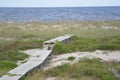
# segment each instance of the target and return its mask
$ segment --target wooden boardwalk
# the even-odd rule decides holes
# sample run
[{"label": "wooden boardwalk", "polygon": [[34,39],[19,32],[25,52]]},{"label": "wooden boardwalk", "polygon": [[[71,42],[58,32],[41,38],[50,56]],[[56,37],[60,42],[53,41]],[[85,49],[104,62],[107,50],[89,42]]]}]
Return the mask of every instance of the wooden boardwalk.
[{"label": "wooden boardwalk", "polygon": [[47,65],[48,60],[49,62],[50,57],[52,54],[53,49],[56,42],[58,41],[62,41],[68,43],[70,41],[71,35],[64,35],[66,36],[61,36],[44,42],[43,43],[44,48],[36,53],[36,56],[30,57],[28,61],[25,63],[21,65],[10,71],[5,75],[0,78],[0,80],[21,80],[32,72],[38,69],[43,69],[45,65]]}]

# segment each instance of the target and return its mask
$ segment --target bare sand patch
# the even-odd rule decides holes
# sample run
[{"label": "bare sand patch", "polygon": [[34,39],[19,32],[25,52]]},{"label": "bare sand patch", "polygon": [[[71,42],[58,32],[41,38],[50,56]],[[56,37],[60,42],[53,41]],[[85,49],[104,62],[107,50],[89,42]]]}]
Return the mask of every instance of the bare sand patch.
[{"label": "bare sand patch", "polygon": [[[52,59],[49,63],[47,67],[44,68],[44,70],[48,70],[49,69],[57,66],[60,65],[67,63],[68,63],[72,64],[77,62],[81,59],[88,58],[89,59],[98,58],[104,61],[106,61],[110,62],[108,61],[112,62],[110,61],[115,62],[120,62],[120,51],[107,51],[97,50],[93,52],[78,52],[70,53],[59,55],[54,55]],[[72,61],[68,60],[68,56],[69,57],[72,56],[76,58]]]}]

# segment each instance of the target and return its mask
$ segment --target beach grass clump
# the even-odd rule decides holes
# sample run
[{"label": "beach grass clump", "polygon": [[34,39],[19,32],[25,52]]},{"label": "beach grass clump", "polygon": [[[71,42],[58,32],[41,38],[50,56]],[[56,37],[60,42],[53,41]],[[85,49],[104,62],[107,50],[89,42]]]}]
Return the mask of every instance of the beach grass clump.
[{"label": "beach grass clump", "polygon": [[6,60],[2,60],[1,62],[0,60],[0,77],[10,70],[18,66],[14,63],[14,62]]},{"label": "beach grass clump", "polygon": [[38,75],[42,74],[44,78],[55,77],[55,80],[62,80],[60,79],[69,80],[87,80],[85,79],[90,80],[118,80],[116,76],[114,75],[113,74],[111,70],[112,67],[107,63],[105,62],[101,62],[97,59],[84,59],[84,60],[77,62],[79,63],[69,64],[64,64],[48,70],[44,71],[41,72],[41,71],[34,73],[34,75],[26,77],[28,78],[24,80],[27,80],[29,77],[29,80],[32,80],[33,78],[40,79],[40,76],[35,77],[35,74]]},{"label": "beach grass clump", "polygon": [[101,39],[97,38],[80,38],[72,42],[70,45],[72,48],[70,49],[74,49],[71,51],[78,51],[76,50],[83,51],[91,51],[99,49],[100,50],[119,50],[120,48],[120,46],[117,44],[120,44],[120,36],[113,36],[114,37],[99,38]]},{"label": "beach grass clump", "polygon": [[29,49],[36,48],[42,48],[42,46],[43,40],[15,40],[12,42],[10,42],[6,44],[5,43],[3,47],[2,45],[1,51],[16,51]]},{"label": "beach grass clump", "polygon": [[115,70],[117,70],[117,74],[120,75],[120,62],[116,63],[112,65]]},{"label": "beach grass clump", "polygon": [[[16,67],[17,66],[13,66],[13,67],[8,69],[8,67],[12,67],[11,66],[10,64],[9,66],[10,63],[16,65],[17,61],[25,60],[25,59],[29,57],[27,54],[20,52],[20,50],[23,50],[35,48],[41,48],[42,46],[42,42],[44,41],[40,40],[16,40],[12,41],[5,41],[4,45],[2,42],[1,45],[2,43],[0,50],[1,51],[0,54],[0,61],[4,61],[2,63],[5,61],[9,61],[9,62],[7,66],[6,64],[7,67],[4,67],[3,71],[2,68],[3,67],[0,67],[0,68],[2,71],[1,70],[0,75],[2,75],[6,73],[10,70]],[[2,66],[4,65],[0,64],[0,66]]]},{"label": "beach grass clump", "polygon": [[19,40],[15,42],[15,43],[19,50],[23,50],[37,48],[42,48],[42,46],[43,40],[30,40],[22,41],[24,40]]},{"label": "beach grass clump", "polygon": [[28,55],[23,53],[10,51],[5,51],[7,52],[1,52],[0,55],[0,76],[4,75],[5,74],[12,69],[16,67],[17,67],[17,66],[16,62],[22,60],[26,59],[27,57],[28,59]]},{"label": "beach grass clump", "polygon": [[71,56],[67,58],[67,60],[72,61],[76,58],[73,56]]},{"label": "beach grass clump", "polygon": [[103,50],[119,50],[120,49],[120,45],[119,47],[117,44],[103,44],[99,46],[98,49]]},{"label": "beach grass clump", "polygon": [[117,44],[120,44],[120,36],[114,36],[112,37],[98,38],[86,38],[72,37],[72,41],[68,44],[62,43],[60,42],[55,45],[54,49],[54,53],[57,54],[62,54],[71,52],[82,51],[87,51],[102,50],[120,50],[120,45]]},{"label": "beach grass clump", "polygon": [[58,55],[69,52],[71,52],[70,48],[68,47],[69,46],[62,42],[57,42],[55,45],[53,52]]},{"label": "beach grass clump", "polygon": [[[45,80],[46,78],[46,77],[41,70],[39,70],[32,72],[31,75],[28,76],[23,78],[23,80]],[[33,76],[34,76],[34,77],[33,78]]]},{"label": "beach grass clump", "polygon": [[117,67],[116,65],[116,68],[118,72],[119,75],[120,73],[120,63]]},{"label": "beach grass clump", "polygon": [[32,38],[34,38],[36,36],[32,34],[26,34],[22,36],[23,39]]},{"label": "beach grass clump", "polygon": [[26,54],[18,52],[9,51],[7,52],[2,53],[1,52],[0,57],[1,62],[2,60],[6,60],[16,62],[20,60],[25,60],[23,59],[30,57]]},{"label": "beach grass clump", "polygon": [[21,40],[22,39],[18,40],[0,40],[0,61],[4,61],[1,63],[0,62],[0,66],[3,66],[2,63],[5,61],[9,61],[8,66],[7,64],[6,66],[8,67],[4,67],[4,69],[1,67],[0,68],[0,76],[4,75],[6,73],[10,70],[16,67],[16,66],[11,67],[13,68],[7,68],[12,66],[10,64],[9,66],[10,63],[16,65],[17,61],[24,60],[30,56],[26,55],[28,54],[22,53],[23,52],[19,50],[23,50],[35,48],[42,48],[42,44],[43,40],[31,40],[27,39]]},{"label": "beach grass clump", "polygon": [[62,78],[66,75],[72,79],[80,79],[80,78],[85,76],[87,77],[91,77],[95,79],[96,80],[96,79],[105,80],[117,80],[117,79],[108,68],[110,68],[110,66],[104,63],[100,62],[97,60],[85,60],[82,62],[80,62],[76,64],[71,65],[65,64],[61,66],[59,66],[50,70],[46,71],[46,75],[48,75],[54,77],[60,76]]},{"label": "beach grass clump", "polygon": [[5,60],[1,60],[3,61],[0,61],[0,69],[7,69],[5,68],[9,69],[12,69],[17,66],[14,62],[9,61]]}]

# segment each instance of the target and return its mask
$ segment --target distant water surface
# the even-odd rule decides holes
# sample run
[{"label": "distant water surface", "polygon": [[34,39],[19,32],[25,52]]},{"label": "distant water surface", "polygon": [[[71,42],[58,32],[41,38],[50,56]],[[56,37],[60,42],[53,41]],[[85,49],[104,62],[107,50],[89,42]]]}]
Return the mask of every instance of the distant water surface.
[{"label": "distant water surface", "polygon": [[92,21],[99,20],[120,20],[120,7],[68,7],[70,8],[65,7],[57,8],[59,7],[55,8],[0,8],[0,19],[1,23],[2,21],[15,22],[13,21],[20,22],[27,22],[38,21],[36,22],[43,21],[51,21],[68,20],[94,20]]}]

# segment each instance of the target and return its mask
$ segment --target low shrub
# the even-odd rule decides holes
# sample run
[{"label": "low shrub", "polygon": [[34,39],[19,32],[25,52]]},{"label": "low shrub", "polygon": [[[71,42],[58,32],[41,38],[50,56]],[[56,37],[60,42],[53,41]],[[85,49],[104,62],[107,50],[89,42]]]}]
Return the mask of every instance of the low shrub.
[{"label": "low shrub", "polygon": [[72,56],[71,56],[67,58],[68,60],[72,61],[76,58]]}]

